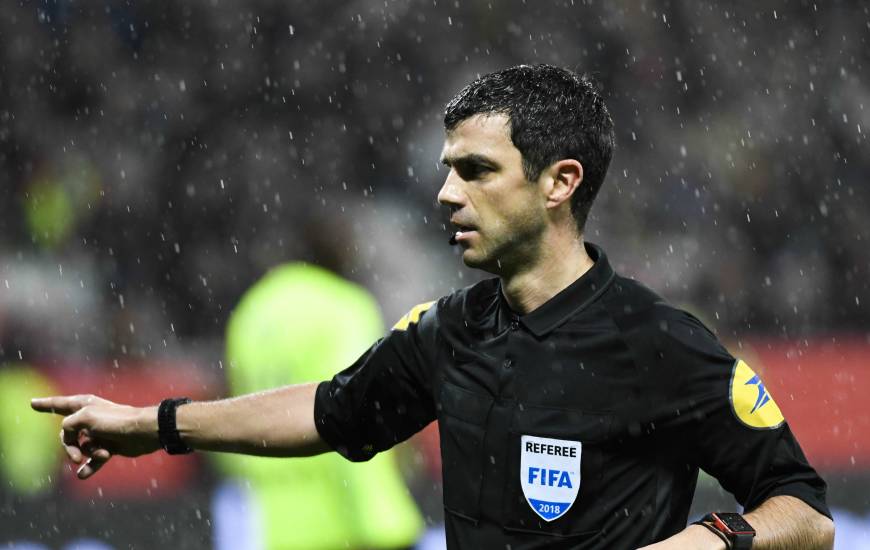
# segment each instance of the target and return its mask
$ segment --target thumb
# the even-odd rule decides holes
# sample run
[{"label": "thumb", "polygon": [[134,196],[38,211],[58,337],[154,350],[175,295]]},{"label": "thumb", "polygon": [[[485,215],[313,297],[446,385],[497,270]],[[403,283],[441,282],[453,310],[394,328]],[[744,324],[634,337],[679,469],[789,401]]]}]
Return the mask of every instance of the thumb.
[{"label": "thumb", "polygon": [[66,444],[76,444],[78,437],[78,433],[82,431],[91,432],[93,425],[93,416],[88,408],[84,407],[64,418],[62,422],[62,429],[64,434],[63,439]]}]

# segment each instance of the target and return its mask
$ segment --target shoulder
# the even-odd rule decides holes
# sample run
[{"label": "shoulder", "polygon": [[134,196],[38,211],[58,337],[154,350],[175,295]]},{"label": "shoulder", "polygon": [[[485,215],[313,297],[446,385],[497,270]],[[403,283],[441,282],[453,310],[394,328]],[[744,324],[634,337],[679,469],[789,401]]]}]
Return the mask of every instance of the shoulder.
[{"label": "shoulder", "polygon": [[392,330],[398,330],[402,331],[407,330],[410,325],[419,323],[422,315],[436,305],[437,301],[429,301],[420,303],[414,306],[392,326]]},{"label": "shoulder", "polygon": [[605,296],[604,304],[618,327],[630,344],[636,343],[649,351],[659,354],[665,350],[681,349],[685,351],[706,352],[717,354],[728,354],[715,335],[701,320],[686,310],[672,305],[655,292],[637,281],[625,277],[617,276],[610,290]]},{"label": "shoulder", "polygon": [[655,292],[636,280],[619,275],[616,275],[610,287],[604,296],[603,302],[605,306],[616,317],[631,317],[652,314],[654,306],[667,303]]},{"label": "shoulder", "polygon": [[499,291],[498,279],[492,278],[455,291],[438,299],[421,303],[414,306],[393,326],[393,330],[406,330],[411,324],[441,325],[462,320],[471,320],[484,318],[490,309],[497,306]]}]

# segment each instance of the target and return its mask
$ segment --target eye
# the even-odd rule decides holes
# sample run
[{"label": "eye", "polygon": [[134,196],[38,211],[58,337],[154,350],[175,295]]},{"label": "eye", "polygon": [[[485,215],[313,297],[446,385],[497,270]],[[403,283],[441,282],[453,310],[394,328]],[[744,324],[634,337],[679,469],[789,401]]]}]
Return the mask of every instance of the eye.
[{"label": "eye", "polygon": [[493,170],[489,167],[481,164],[473,163],[458,163],[455,166],[456,171],[462,179],[467,181],[480,179]]}]

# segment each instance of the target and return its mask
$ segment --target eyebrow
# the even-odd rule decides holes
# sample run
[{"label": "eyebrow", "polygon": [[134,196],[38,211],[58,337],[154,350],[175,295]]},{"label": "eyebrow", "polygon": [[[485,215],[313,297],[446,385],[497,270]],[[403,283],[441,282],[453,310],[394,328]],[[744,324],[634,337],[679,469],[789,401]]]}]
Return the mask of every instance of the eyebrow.
[{"label": "eyebrow", "polygon": [[487,157],[479,154],[471,153],[458,157],[451,158],[445,156],[441,158],[441,163],[449,167],[455,165],[482,165],[493,169],[498,168],[499,164]]}]

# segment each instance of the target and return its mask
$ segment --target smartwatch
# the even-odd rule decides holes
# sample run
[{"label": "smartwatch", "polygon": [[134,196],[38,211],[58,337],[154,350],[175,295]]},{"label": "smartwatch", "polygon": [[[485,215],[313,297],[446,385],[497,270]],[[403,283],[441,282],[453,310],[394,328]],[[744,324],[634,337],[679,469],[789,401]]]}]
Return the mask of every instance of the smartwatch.
[{"label": "smartwatch", "polygon": [[694,523],[706,527],[725,540],[729,549],[736,550],[751,550],[756,531],[740,514],[731,512],[716,512],[705,515],[700,521]]}]

